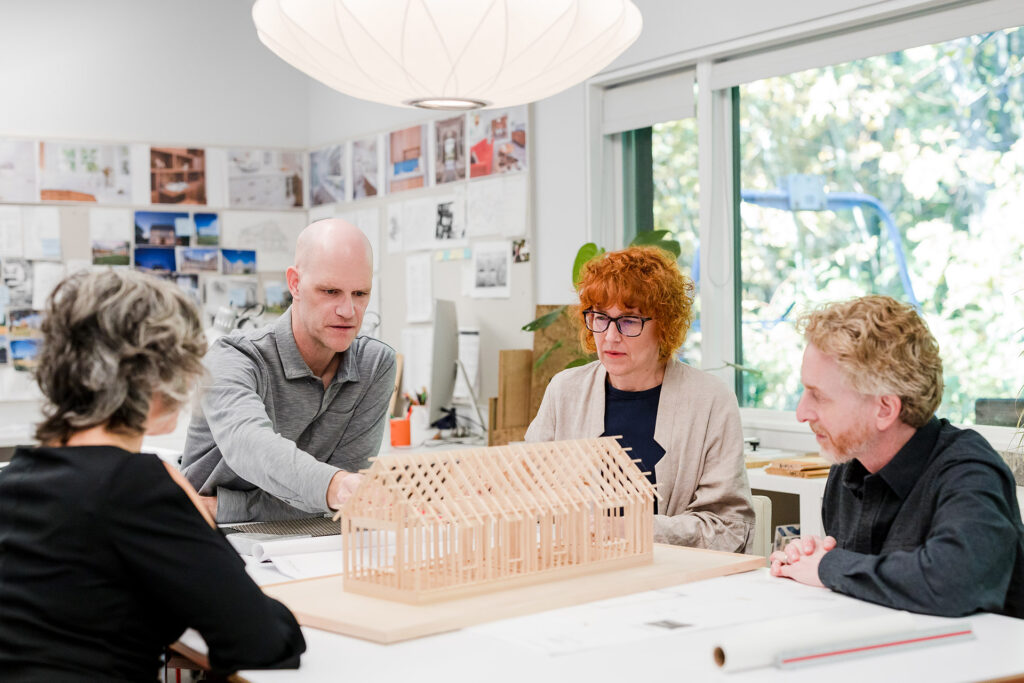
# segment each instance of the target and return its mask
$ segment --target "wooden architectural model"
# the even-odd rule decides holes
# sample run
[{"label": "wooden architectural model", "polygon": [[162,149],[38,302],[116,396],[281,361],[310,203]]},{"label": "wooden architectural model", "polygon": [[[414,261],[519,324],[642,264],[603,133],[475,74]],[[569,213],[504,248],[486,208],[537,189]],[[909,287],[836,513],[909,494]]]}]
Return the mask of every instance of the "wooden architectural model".
[{"label": "wooden architectural model", "polygon": [[543,443],[526,443],[468,450],[400,454],[374,459],[363,483],[342,509],[344,591],[416,604],[469,595],[514,586],[652,562],[654,488],[613,436],[594,439]]}]

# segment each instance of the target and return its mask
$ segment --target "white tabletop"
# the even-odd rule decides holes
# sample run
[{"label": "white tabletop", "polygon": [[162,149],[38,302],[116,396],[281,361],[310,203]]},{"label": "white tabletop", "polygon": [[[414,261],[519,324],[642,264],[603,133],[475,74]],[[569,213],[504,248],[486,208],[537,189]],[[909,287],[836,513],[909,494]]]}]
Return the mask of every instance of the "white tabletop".
[{"label": "white tabletop", "polygon": [[[985,613],[959,621],[971,623],[977,636],[976,640],[878,655],[785,671],[769,667],[725,674],[713,664],[712,651],[729,625],[683,627],[634,640],[554,653],[514,638],[515,634],[530,636],[531,626],[541,633],[560,623],[576,624],[575,629],[612,632],[636,616],[638,604],[658,620],[664,616],[658,607],[670,599],[693,600],[695,622],[705,619],[707,604],[719,605],[726,619],[746,623],[776,616],[824,611],[839,620],[866,617],[890,611],[885,608],[769,576],[765,569],[744,574],[687,584],[679,588],[638,594],[626,604],[610,601],[549,612],[390,645],[382,645],[304,627],[308,648],[297,671],[243,671],[240,676],[253,683],[289,683],[295,681],[372,681],[376,683],[421,681],[470,682],[576,681],[619,683],[638,681],[829,681],[916,680],[924,678],[932,682],[976,680],[1024,672],[1024,621]],[[580,625],[579,615],[604,612],[594,606],[606,607],[605,623]],[[916,628],[925,628],[950,622],[942,618],[914,615]],[[626,624],[621,632],[636,634]]]}]

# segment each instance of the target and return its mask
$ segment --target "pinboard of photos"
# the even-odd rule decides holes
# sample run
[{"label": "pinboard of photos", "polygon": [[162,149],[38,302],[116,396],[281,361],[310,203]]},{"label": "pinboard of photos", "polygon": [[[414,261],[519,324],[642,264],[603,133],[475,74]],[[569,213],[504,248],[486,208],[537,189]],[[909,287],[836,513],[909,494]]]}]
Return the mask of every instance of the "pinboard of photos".
[{"label": "pinboard of photos", "polygon": [[[231,306],[237,311],[261,305],[269,316],[283,312],[291,302],[284,272],[293,260],[295,239],[311,218],[343,214],[367,233],[376,250],[382,241],[381,218],[388,217],[385,241],[389,252],[467,247],[472,237],[509,238],[509,253],[526,254],[527,106],[506,109],[471,112],[312,149],[162,146],[137,143],[0,138],[0,366],[26,371],[33,369],[39,349],[41,312],[51,291],[65,276],[83,269],[134,268],[174,282],[193,298],[211,325],[220,307]],[[386,196],[390,199],[386,215],[380,207],[347,210],[337,205]],[[394,203],[406,191],[430,187],[444,188],[428,197]],[[379,300],[372,302],[379,321]]]}]

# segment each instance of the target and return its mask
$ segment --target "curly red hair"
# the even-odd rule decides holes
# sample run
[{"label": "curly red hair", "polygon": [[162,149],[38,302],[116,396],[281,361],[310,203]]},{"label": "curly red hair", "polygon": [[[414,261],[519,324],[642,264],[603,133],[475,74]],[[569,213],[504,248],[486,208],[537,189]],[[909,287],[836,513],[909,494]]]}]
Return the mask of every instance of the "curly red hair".
[{"label": "curly red hair", "polygon": [[590,353],[597,352],[593,335],[583,323],[582,311],[592,308],[602,310],[615,306],[638,310],[643,317],[652,317],[658,337],[659,357],[664,362],[683,344],[691,322],[694,286],[693,281],[681,273],[672,255],[658,247],[644,246],[609,252],[586,263],[582,270],[580,283],[577,287],[580,303],[573,317],[578,327],[581,346]]}]

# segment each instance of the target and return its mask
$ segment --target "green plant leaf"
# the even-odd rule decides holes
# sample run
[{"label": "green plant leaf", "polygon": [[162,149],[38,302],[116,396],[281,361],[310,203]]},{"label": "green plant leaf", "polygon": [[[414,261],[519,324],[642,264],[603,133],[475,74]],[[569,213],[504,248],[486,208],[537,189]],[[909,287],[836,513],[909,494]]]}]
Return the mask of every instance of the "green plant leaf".
[{"label": "green plant leaf", "polygon": [[576,358],[569,362],[564,368],[567,369],[580,366],[585,365],[591,362],[596,359],[596,356],[592,354],[593,355],[581,356]]},{"label": "green plant leaf", "polygon": [[530,332],[546,328],[552,324],[566,311],[567,307],[563,305],[559,308],[532,321],[523,326],[522,330]]},{"label": "green plant leaf", "polygon": [[666,230],[645,230],[636,234],[629,246],[633,246],[654,245],[663,241],[670,235],[670,231]]},{"label": "green plant leaf", "polygon": [[596,245],[595,243],[589,242],[580,247],[578,251],[573,265],[572,280],[574,286],[579,285],[581,268],[589,261],[606,252],[605,249]]},{"label": "green plant leaf", "polygon": [[637,234],[630,244],[630,246],[655,246],[673,254],[677,260],[681,253],[681,248],[678,241],[670,238],[671,233],[667,230],[652,230],[648,231],[643,231]]},{"label": "green plant leaf", "polygon": [[538,369],[548,358],[554,351],[562,347],[563,343],[562,340],[558,340],[548,349],[535,361],[533,366],[534,370]]}]

